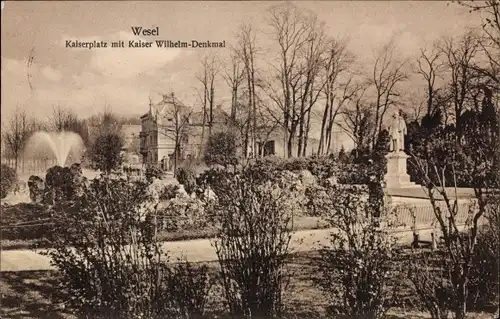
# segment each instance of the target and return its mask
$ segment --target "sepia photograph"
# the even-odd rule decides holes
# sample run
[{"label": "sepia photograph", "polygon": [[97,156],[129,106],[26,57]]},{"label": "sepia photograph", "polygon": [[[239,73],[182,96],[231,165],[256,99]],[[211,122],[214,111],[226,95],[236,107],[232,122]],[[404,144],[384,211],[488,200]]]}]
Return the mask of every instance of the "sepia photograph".
[{"label": "sepia photograph", "polygon": [[471,1],[268,1],[1,1],[0,224],[0,318],[115,319],[208,319],[212,318],[281,319],[324,318],[353,319],[495,319],[500,317],[500,0]]}]

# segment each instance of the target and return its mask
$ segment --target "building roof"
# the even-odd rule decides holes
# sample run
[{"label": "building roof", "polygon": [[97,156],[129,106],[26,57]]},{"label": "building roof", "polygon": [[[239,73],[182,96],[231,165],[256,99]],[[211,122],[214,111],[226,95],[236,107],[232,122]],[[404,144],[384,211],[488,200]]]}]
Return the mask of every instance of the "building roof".
[{"label": "building roof", "polygon": [[[230,117],[228,113],[224,111],[221,107],[217,107],[212,110],[213,119],[214,124],[226,124],[228,121]],[[201,112],[195,112],[191,115],[191,119],[190,124],[193,125],[203,125],[203,111],[199,111]],[[207,110],[206,122],[205,125],[208,125],[208,113],[209,111]]]},{"label": "building roof", "polygon": [[185,104],[173,95],[164,95],[162,100],[160,102],[150,105],[150,110],[139,118],[144,119],[152,115],[152,114],[167,115],[172,106],[178,107],[181,112],[187,112],[189,109]]}]

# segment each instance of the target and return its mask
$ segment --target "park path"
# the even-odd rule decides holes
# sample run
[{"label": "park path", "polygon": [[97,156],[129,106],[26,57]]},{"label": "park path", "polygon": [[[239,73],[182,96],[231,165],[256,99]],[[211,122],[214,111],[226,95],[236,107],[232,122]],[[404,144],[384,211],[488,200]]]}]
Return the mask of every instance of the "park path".
[{"label": "park path", "polygon": [[[39,253],[45,250],[7,250],[0,253],[0,271],[22,271],[51,270],[55,269],[50,264],[50,258]],[[161,243],[163,250],[168,252],[173,259],[184,258],[191,262],[204,262],[218,260],[214,248],[211,246],[210,239],[199,239],[195,240],[168,242]],[[292,250],[296,252],[316,250],[329,243],[329,234],[335,229],[320,229],[318,230],[305,230],[297,231],[292,234],[291,245]],[[400,244],[407,244],[411,243],[413,239],[411,230],[395,232],[395,236]],[[421,240],[430,240],[430,234],[431,230],[419,230]]]}]

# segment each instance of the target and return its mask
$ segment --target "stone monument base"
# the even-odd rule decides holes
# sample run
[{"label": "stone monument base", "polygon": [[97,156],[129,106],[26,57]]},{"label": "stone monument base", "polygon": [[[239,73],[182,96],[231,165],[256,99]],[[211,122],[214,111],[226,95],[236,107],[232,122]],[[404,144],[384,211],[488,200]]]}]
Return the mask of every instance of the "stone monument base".
[{"label": "stone monument base", "polygon": [[391,152],[386,155],[387,161],[387,172],[384,178],[385,183],[387,188],[398,188],[415,187],[419,187],[415,183],[410,181],[410,177],[407,173],[407,158],[409,157],[403,150],[398,152]]}]

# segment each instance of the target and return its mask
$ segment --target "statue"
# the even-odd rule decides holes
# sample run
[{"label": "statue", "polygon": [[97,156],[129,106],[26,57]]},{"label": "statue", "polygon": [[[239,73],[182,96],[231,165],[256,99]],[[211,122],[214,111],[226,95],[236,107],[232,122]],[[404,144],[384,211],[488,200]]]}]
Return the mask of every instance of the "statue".
[{"label": "statue", "polygon": [[404,137],[407,133],[407,129],[406,124],[404,118],[402,118],[400,114],[400,110],[395,112],[393,116],[393,120],[390,127],[389,133],[391,138],[390,151],[395,152],[404,151]]}]

